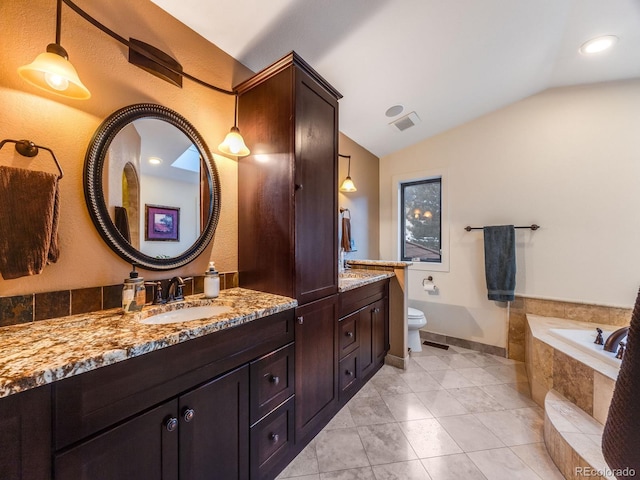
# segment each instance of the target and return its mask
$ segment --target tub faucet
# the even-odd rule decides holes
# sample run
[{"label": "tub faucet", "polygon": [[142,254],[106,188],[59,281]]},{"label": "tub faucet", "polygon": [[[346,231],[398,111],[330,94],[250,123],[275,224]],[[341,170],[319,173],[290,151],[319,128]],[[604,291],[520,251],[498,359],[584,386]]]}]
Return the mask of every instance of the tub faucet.
[{"label": "tub faucet", "polygon": [[604,331],[599,328],[596,328],[597,334],[596,338],[594,342],[597,345],[602,345],[604,344],[603,335],[602,337],[603,332]]},{"label": "tub faucet", "polygon": [[619,329],[610,334],[606,341],[604,345],[604,350],[610,352],[616,352],[616,349],[621,340],[627,335],[629,330],[629,326],[619,328]]}]

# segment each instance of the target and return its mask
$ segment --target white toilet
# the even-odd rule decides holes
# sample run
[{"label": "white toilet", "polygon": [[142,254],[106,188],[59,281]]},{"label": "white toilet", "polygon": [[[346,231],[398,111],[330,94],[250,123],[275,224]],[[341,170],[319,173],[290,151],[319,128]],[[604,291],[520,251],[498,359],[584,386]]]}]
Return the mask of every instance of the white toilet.
[{"label": "white toilet", "polygon": [[417,309],[409,307],[408,310],[408,328],[407,343],[412,352],[418,352],[422,351],[420,335],[419,329],[427,325],[427,321],[423,312]]}]

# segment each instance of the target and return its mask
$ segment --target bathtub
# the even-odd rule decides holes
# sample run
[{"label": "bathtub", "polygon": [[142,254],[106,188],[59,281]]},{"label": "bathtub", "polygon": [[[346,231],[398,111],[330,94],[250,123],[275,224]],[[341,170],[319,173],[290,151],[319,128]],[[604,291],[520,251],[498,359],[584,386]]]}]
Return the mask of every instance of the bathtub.
[{"label": "bathtub", "polygon": [[[578,349],[599,359],[612,366],[619,368],[621,363],[620,359],[615,358],[616,352],[608,352],[603,349],[603,345],[598,345],[594,343],[597,334],[595,327],[589,330],[585,329],[577,329],[551,328],[548,330],[549,334],[560,340],[573,346]],[[607,331],[603,330],[603,338],[605,343],[609,335],[616,329],[612,329]],[[626,342],[626,337],[622,340]]]}]

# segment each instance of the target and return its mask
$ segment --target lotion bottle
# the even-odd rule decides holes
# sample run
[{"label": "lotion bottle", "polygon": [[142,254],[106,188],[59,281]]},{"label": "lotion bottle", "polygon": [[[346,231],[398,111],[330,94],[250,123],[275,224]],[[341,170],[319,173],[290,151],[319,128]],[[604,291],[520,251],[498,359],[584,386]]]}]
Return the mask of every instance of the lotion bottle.
[{"label": "lotion bottle", "polygon": [[215,266],[212,260],[209,264],[209,269],[205,272],[204,283],[204,298],[215,298],[219,296],[220,286],[220,280],[218,272],[215,270]]},{"label": "lotion bottle", "polygon": [[146,301],[146,291],[143,278],[139,276],[138,272],[135,269],[135,265],[132,265],[133,269],[130,273],[129,278],[125,279],[124,282],[122,297],[122,306],[124,313],[129,313],[141,311]]}]

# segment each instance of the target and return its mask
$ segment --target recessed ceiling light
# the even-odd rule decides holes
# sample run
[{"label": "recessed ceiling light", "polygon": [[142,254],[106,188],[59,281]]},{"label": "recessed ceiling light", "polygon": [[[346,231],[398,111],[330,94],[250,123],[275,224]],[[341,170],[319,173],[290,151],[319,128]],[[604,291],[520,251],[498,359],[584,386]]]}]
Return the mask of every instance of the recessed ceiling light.
[{"label": "recessed ceiling light", "polygon": [[591,54],[598,53],[606,50],[613,46],[618,40],[618,37],[614,35],[606,35],[591,39],[586,42],[580,47],[579,52],[586,55]]},{"label": "recessed ceiling light", "polygon": [[388,108],[384,114],[388,117],[392,117],[396,116],[400,114],[404,111],[404,106],[399,104],[398,104]]},{"label": "recessed ceiling light", "polygon": [[161,159],[157,157],[150,157],[148,160],[149,163],[153,165],[159,165],[162,163],[162,159]]}]

